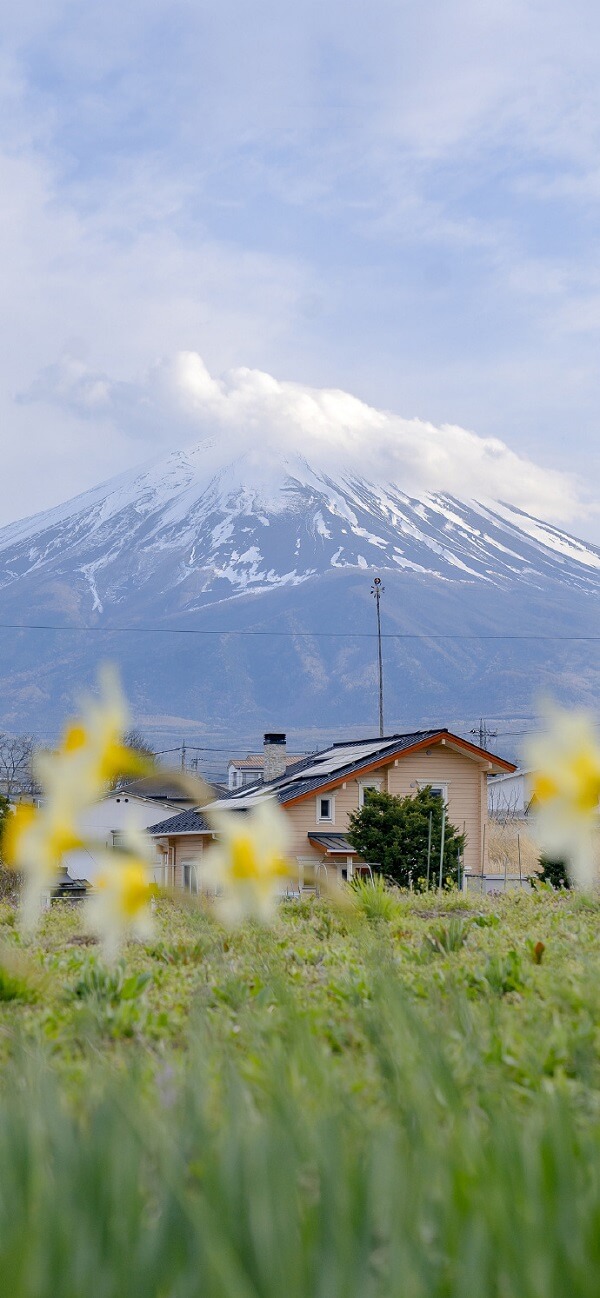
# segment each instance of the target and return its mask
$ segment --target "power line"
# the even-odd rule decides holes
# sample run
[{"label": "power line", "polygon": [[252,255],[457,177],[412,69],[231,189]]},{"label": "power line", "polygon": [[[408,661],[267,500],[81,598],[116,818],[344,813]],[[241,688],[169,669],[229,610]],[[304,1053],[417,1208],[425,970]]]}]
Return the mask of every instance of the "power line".
[{"label": "power line", "polygon": [[[240,637],[263,637],[351,639],[377,639],[377,632],[345,631],[305,631],[293,630],[217,629],[156,627],[99,627],[82,627],[51,624],[0,624],[0,630],[35,631],[49,631],[70,634],[103,634],[108,635],[125,634],[189,635],[209,637],[235,636]],[[485,633],[383,632],[380,638],[390,640],[483,641],[534,641],[567,643],[572,642],[600,642],[600,634],[562,635],[539,633],[523,634]]]},{"label": "power line", "polygon": [[471,729],[469,733],[473,736],[479,736],[479,747],[487,751],[488,747],[488,739],[493,739],[498,737],[498,731],[489,728],[488,724],[484,718],[480,718],[479,726]]},{"label": "power line", "polygon": [[[239,754],[248,753],[248,749],[252,746],[250,742],[246,745],[242,747],[215,747],[192,745],[186,742],[185,747],[186,751],[194,751],[206,753],[230,753]],[[154,753],[154,757],[173,753],[181,753],[182,744],[163,750],[159,750]],[[299,750],[298,756],[310,755],[312,750]],[[259,740],[254,747],[260,747]]]}]

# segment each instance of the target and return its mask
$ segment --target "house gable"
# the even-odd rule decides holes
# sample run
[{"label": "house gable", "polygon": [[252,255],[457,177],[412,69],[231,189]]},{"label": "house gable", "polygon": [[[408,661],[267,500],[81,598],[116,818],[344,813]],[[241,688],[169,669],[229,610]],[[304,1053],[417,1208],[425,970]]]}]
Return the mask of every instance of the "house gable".
[{"label": "house gable", "polygon": [[384,753],[380,752],[376,755],[341,769],[311,784],[310,788],[298,791],[291,785],[282,789],[278,796],[282,805],[291,806],[343,786],[349,779],[358,780],[379,770],[383,771],[407,759],[412,755],[437,747],[458,752],[477,763],[486,774],[515,771],[514,764],[491,754],[446,730],[417,735],[413,742]]},{"label": "house gable", "polygon": [[[484,825],[487,818],[487,775],[515,771],[515,765],[444,729],[439,729],[333,745],[296,763],[277,779],[233,792],[218,804],[243,813],[268,796],[277,798],[289,818],[291,833],[291,855],[301,860],[311,856],[315,861],[345,856],[346,865],[354,853],[345,838],[351,814],[361,807],[365,789],[371,782],[393,796],[413,796],[420,788],[431,784],[445,800],[451,822],[466,835],[465,867],[478,873],[485,853]],[[177,881],[193,846],[201,853],[214,835],[203,815],[205,809],[190,809],[151,825],[150,832],[165,847],[174,877]]]}]

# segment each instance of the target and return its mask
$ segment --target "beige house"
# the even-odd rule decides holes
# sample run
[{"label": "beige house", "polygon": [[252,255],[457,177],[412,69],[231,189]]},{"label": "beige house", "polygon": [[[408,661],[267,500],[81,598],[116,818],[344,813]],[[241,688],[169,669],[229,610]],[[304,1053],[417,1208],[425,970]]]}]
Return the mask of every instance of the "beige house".
[{"label": "beige house", "polygon": [[[480,874],[486,870],[487,777],[516,769],[513,764],[476,746],[443,728],[375,739],[339,743],[287,767],[284,736],[278,736],[280,770],[268,781],[239,789],[220,801],[219,805],[243,812],[251,809],[258,799],[270,794],[277,799],[288,816],[292,832],[292,853],[301,865],[325,863],[342,878],[349,878],[361,859],[346,838],[350,813],[362,807],[366,788],[374,788],[399,796],[415,793],[420,787],[431,786],[447,807],[448,818],[466,837],[464,864],[466,873]],[[214,835],[200,810],[190,810],[152,825],[149,831],[156,840],[160,863],[160,874],[165,884],[197,890],[201,886],[202,856],[209,849]]]}]

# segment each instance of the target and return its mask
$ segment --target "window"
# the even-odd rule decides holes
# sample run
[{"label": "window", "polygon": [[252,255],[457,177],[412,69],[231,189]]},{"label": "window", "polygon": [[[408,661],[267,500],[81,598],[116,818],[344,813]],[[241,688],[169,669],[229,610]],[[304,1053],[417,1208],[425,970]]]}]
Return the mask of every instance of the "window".
[{"label": "window", "polygon": [[366,790],[373,790],[377,792],[381,792],[382,783],[382,779],[377,777],[358,781],[358,789],[359,793],[358,800],[359,809],[364,806]]},{"label": "window", "polygon": [[319,796],[317,799],[317,822],[321,822],[334,823],[334,798],[331,796]]},{"label": "window", "polygon": [[421,790],[429,786],[431,789],[432,795],[438,798],[448,806],[448,782],[418,781],[417,789]]},{"label": "window", "polygon": [[198,893],[197,869],[195,862],[183,862],[183,886],[185,890],[194,894]]}]

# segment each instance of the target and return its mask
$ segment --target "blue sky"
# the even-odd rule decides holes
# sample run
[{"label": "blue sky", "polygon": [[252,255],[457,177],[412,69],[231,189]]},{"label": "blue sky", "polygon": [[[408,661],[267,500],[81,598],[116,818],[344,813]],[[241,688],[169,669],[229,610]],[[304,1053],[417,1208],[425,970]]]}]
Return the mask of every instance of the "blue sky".
[{"label": "blue sky", "polygon": [[[0,61],[0,259],[4,289],[0,306],[0,414],[4,435],[1,523],[54,503],[122,469],[193,438],[195,429],[177,394],[157,399],[156,373],[177,373],[179,353],[199,353],[212,376],[247,366],[302,387],[338,389],[399,417],[452,425],[507,444],[512,453],[499,486],[505,495],[522,484],[520,456],[539,465],[539,489],[528,503],[583,535],[600,539],[600,518],[591,505],[600,470],[598,345],[600,338],[600,7],[582,0],[298,0],[294,7],[270,0],[81,2],[76,0],[24,0],[3,18],[4,46]],[[481,455],[474,455],[469,487],[476,492]]]}]

